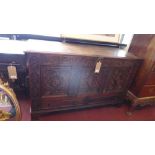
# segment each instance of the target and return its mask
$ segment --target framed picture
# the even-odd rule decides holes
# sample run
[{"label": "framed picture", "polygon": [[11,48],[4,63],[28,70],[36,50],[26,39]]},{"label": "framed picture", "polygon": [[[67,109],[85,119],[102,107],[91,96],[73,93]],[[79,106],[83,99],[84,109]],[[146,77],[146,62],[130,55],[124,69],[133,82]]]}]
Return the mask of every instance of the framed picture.
[{"label": "framed picture", "polygon": [[87,40],[100,41],[107,42],[116,43],[120,43],[121,38],[121,34],[61,34],[61,37],[68,38],[78,39]]}]

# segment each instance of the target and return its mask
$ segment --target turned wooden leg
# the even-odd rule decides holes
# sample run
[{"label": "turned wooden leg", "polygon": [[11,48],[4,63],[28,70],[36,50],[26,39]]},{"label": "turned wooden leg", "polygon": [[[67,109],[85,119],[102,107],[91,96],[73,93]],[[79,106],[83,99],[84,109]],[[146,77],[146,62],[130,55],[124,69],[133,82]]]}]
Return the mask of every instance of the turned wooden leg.
[{"label": "turned wooden leg", "polygon": [[137,106],[137,104],[133,103],[131,103],[128,107],[127,115],[132,115],[135,110],[136,110]]}]

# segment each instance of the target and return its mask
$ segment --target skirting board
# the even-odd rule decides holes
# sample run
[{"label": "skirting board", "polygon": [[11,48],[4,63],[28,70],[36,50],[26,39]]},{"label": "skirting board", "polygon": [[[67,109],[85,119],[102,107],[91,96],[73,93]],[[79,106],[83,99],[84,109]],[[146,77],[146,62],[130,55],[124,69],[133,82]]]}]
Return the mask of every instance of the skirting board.
[{"label": "skirting board", "polygon": [[147,97],[145,97],[139,98],[132,93],[133,92],[128,91],[127,96],[127,100],[128,98],[131,102],[133,107],[135,107],[139,105],[142,106],[148,105],[152,105],[155,104],[155,96]]}]

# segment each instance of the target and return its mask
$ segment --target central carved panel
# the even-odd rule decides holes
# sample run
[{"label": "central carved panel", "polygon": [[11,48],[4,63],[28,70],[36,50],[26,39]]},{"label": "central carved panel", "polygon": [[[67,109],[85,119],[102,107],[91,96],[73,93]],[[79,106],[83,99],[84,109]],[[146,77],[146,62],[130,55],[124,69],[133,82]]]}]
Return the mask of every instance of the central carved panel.
[{"label": "central carved panel", "polygon": [[69,67],[54,67],[44,66],[42,67],[41,68],[41,73],[42,71],[41,78],[41,93],[43,96],[56,95],[66,95],[68,94],[68,90],[69,88],[71,68]]},{"label": "central carved panel", "polygon": [[101,83],[100,78],[100,74],[98,74],[94,73],[94,69],[92,68],[87,67],[83,69],[81,69],[81,74],[79,88],[79,93],[99,93],[100,91],[101,85],[100,85]]}]

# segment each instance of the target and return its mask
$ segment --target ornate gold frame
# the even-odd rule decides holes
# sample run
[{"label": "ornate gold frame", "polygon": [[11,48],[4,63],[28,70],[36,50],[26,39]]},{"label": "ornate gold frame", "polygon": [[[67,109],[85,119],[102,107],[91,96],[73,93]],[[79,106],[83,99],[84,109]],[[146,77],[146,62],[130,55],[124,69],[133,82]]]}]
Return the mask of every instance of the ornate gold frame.
[{"label": "ornate gold frame", "polygon": [[121,34],[108,34],[110,35],[104,34],[61,34],[61,37],[64,38],[78,39],[89,40],[98,41],[109,42],[114,43],[118,43],[120,42],[120,38]]},{"label": "ornate gold frame", "polygon": [[17,121],[21,120],[21,112],[19,104],[15,94],[13,90],[13,89],[10,88],[8,84],[8,83],[1,82],[3,81],[0,79],[0,89],[2,89],[10,98],[15,107],[16,113],[15,120]]}]

